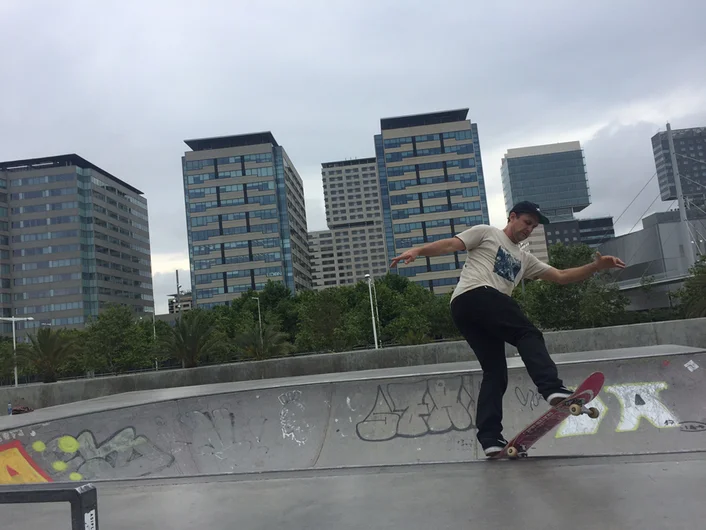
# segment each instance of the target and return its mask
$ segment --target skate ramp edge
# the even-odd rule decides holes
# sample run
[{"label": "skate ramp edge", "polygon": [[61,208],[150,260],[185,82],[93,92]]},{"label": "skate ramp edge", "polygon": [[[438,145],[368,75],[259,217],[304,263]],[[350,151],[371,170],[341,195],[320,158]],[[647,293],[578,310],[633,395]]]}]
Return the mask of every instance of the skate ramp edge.
[{"label": "skate ramp edge", "polygon": [[[312,469],[473,461],[483,459],[475,438],[475,408],[481,377],[477,371],[429,372],[385,378],[329,381],[192,396],[138,404],[0,430],[0,484],[152,478]],[[681,348],[674,354],[656,351],[645,357],[599,355],[600,360],[578,359],[560,363],[560,375],[568,386],[576,385],[592,371],[602,371],[606,376],[605,387],[593,404],[602,412],[598,420],[571,417],[543,438],[531,452],[531,456],[588,456],[706,451],[706,387],[705,382],[706,350]],[[521,362],[513,362],[504,401],[504,434],[508,439],[546,410],[547,405],[538,395]]]}]

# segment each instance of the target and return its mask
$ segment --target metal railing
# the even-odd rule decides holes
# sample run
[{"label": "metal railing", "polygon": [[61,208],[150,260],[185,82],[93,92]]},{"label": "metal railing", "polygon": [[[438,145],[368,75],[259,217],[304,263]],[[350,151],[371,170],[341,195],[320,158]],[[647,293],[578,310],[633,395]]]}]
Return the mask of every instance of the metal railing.
[{"label": "metal railing", "polygon": [[63,502],[69,502],[71,507],[71,530],[98,530],[97,490],[93,484],[86,484],[79,486],[56,483],[49,483],[45,484],[26,484],[15,486],[0,486],[0,504],[52,503]]}]

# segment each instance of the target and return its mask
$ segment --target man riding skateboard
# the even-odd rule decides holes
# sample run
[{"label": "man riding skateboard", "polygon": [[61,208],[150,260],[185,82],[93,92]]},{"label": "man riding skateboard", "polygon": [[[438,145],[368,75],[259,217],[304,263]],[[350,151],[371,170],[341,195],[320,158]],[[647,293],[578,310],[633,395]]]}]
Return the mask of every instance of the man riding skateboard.
[{"label": "man riding skateboard", "polygon": [[508,384],[507,363],[505,353],[505,341],[516,347],[538,391],[552,407],[572,394],[559,377],[556,365],[548,353],[542,334],[523,313],[517,302],[511,297],[513,289],[524,279],[539,279],[564,284],[582,281],[601,270],[625,267],[624,261],[611,256],[602,256],[597,252],[593,262],[584,266],[560,270],[542,262],[533,255],[520,249],[519,243],[527,239],[538,224],[549,224],[549,220],[542,214],[537,204],[525,201],[516,204],[510,212],[507,224],[503,230],[487,225],[476,225],[454,236],[407,250],[392,260],[391,267],[402,261],[407,265],[420,256],[428,257],[466,250],[467,256],[451,300],[450,308],[454,323],[476,355],[483,372],[477,407],[477,438],[487,456],[493,456],[500,452],[507,443],[502,434],[502,400]]}]

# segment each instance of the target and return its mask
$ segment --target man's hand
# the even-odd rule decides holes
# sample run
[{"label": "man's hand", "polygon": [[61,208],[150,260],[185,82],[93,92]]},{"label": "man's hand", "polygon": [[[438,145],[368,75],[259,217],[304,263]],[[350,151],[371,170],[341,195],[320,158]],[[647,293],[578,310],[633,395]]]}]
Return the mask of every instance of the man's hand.
[{"label": "man's hand", "polygon": [[421,247],[416,247],[418,248],[413,248],[406,251],[392,260],[390,267],[393,267],[402,260],[406,264],[413,262],[419,255]]},{"label": "man's hand", "polygon": [[625,269],[625,263],[618,258],[611,256],[603,256],[598,252],[596,250],[595,257],[595,262],[598,270],[603,270],[612,268],[616,268]]}]

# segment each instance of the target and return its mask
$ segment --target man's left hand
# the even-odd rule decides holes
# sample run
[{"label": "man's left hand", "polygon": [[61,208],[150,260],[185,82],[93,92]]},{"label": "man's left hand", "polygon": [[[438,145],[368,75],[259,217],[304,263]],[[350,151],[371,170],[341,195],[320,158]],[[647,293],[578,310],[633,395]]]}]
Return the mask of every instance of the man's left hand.
[{"label": "man's left hand", "polygon": [[618,258],[611,256],[603,256],[598,252],[596,250],[595,257],[595,262],[598,270],[603,270],[613,268],[617,268],[624,269],[626,265],[623,261]]}]

